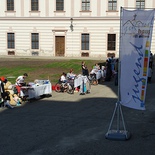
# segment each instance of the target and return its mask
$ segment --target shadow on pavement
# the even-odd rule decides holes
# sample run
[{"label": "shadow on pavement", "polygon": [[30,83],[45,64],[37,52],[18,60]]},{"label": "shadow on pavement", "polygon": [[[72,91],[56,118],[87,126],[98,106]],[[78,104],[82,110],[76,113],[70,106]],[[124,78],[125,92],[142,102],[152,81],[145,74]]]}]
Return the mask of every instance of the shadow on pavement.
[{"label": "shadow on pavement", "polygon": [[127,141],[114,141],[105,139],[105,135],[108,129],[109,125],[117,99],[117,88],[112,81],[110,82],[105,82],[97,86],[92,86],[91,94],[82,96],[78,94],[71,95],[67,94],[60,94],[53,92],[51,97],[26,103],[23,106],[12,109],[0,110],[0,138],[1,136],[0,145],[0,155],[119,155],[147,155],[154,155],[155,149],[155,142],[154,144],[155,136],[155,105],[154,107],[155,100],[154,93],[155,87],[154,78],[152,84],[148,84],[148,88],[146,98],[146,111],[141,111],[123,107],[122,108],[127,129],[132,135],[131,139]]},{"label": "shadow on pavement", "polygon": [[137,154],[146,155],[146,154],[153,155],[155,151],[154,143],[155,135],[155,130],[154,132],[155,124],[154,122],[155,118],[155,113],[153,109],[143,112],[123,107],[124,116],[127,124],[127,128],[133,135],[131,139],[127,141],[114,141],[105,139],[105,134],[107,131],[110,121],[117,98],[85,98],[75,102],[63,101],[56,101],[51,98],[40,100],[34,102],[26,103],[25,106],[19,107],[12,110],[6,110],[0,113],[1,130],[0,135],[1,139],[0,144],[0,155],[15,155],[63,155],[105,155],[109,154],[116,155],[125,155]]}]

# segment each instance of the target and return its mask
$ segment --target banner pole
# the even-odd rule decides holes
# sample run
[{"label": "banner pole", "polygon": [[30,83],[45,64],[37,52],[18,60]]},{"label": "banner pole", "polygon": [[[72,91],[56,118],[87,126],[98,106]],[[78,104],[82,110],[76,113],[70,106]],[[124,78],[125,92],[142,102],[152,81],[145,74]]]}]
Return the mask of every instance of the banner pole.
[{"label": "banner pole", "polygon": [[[121,63],[119,58],[118,74],[118,100],[115,105],[115,107],[110,123],[108,130],[108,131],[105,136],[106,139],[121,140],[128,140],[130,137],[130,133],[127,131],[126,130],[124,119],[121,107],[120,100],[121,99],[120,94],[120,79],[121,67]],[[122,9],[123,9],[121,6],[120,11],[120,42],[119,44],[121,44],[121,39],[122,29],[121,31],[122,23],[122,17],[121,19]],[[115,114],[117,117],[117,121],[116,119],[117,124],[116,128],[118,129],[114,130],[111,130],[112,125],[114,120]],[[120,114],[121,116],[123,127],[124,130],[120,130]],[[119,45],[119,53],[120,51],[121,46]]]}]

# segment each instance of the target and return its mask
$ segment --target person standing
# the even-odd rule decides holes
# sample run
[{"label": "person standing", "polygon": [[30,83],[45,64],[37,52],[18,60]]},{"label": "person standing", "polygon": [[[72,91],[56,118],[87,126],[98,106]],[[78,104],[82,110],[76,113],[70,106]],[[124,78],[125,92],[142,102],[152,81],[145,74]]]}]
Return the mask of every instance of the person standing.
[{"label": "person standing", "polygon": [[151,83],[152,75],[152,70],[151,65],[149,65],[148,72],[148,83]]},{"label": "person standing", "polygon": [[81,65],[82,71],[82,75],[85,76],[89,76],[89,72],[87,66],[86,66],[84,61],[83,60]]},{"label": "person standing", "polygon": [[85,62],[83,60],[81,64],[82,73],[83,77],[85,74],[85,68],[86,70]]},{"label": "person standing", "polygon": [[111,67],[111,63],[108,61],[110,60],[106,60],[106,74],[105,81],[110,81],[111,80],[112,72]]},{"label": "person standing", "polygon": [[5,93],[3,79],[4,81],[4,77],[0,77],[0,105],[4,104],[2,105],[4,105]]},{"label": "person standing", "polygon": [[150,57],[149,64],[152,69],[153,66],[153,55],[150,50]]},{"label": "person standing", "polygon": [[4,83],[2,83],[6,80],[4,79],[6,78],[2,77],[0,79],[0,92],[1,104],[2,106],[7,107],[11,109],[13,109],[13,108],[10,104],[10,97],[9,96],[10,92],[9,91],[5,91],[4,87]]},{"label": "person standing", "polygon": [[116,59],[115,66],[115,86],[119,85],[118,84],[118,71],[119,63],[119,59]]}]

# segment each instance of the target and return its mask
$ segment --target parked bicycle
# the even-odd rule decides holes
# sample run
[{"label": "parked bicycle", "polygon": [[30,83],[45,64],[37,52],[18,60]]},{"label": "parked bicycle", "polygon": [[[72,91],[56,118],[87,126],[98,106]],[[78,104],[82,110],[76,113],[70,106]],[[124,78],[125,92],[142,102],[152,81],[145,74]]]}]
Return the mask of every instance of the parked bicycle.
[{"label": "parked bicycle", "polygon": [[74,85],[71,80],[69,80],[66,82],[65,83],[60,81],[60,79],[55,85],[55,91],[59,93],[60,92],[66,92],[70,94],[74,94]]}]

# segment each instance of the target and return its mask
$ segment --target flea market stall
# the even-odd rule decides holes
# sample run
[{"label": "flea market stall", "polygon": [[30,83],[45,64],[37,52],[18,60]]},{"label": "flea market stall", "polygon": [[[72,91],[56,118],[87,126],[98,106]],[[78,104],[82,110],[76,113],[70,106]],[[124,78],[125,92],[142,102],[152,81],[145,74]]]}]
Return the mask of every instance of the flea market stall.
[{"label": "flea market stall", "polygon": [[51,95],[52,93],[51,84],[49,80],[36,80],[34,83],[32,82],[29,83],[28,86],[25,86],[21,87],[20,97],[21,96],[27,96],[27,99],[31,99],[35,98],[36,99],[41,97],[39,96],[46,95]]}]

